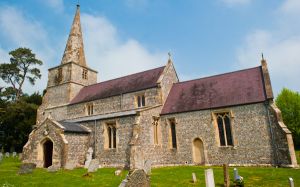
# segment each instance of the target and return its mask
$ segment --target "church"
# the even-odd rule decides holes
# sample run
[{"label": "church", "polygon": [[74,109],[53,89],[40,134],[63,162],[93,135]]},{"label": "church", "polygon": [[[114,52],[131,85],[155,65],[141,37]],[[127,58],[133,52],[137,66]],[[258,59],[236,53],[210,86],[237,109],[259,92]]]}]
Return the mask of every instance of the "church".
[{"label": "church", "polygon": [[76,167],[82,167],[86,161],[87,154],[91,154],[93,158],[99,160],[99,167],[141,168],[147,161],[153,167],[184,165],[221,165],[225,163],[235,166],[267,166],[298,167],[291,133],[283,122],[280,111],[274,103],[271,83],[266,60],[262,59],[257,67],[181,82],[179,80],[173,63],[170,57],[164,66],[110,80],[97,83],[97,71],[90,68],[86,62],[80,20],[80,9],[78,5],[61,63],[57,66],[49,69],[47,86],[43,101],[37,112],[37,121],[23,150],[22,163],[34,163],[39,167],[45,167],[54,166],[64,168],[69,165]]}]

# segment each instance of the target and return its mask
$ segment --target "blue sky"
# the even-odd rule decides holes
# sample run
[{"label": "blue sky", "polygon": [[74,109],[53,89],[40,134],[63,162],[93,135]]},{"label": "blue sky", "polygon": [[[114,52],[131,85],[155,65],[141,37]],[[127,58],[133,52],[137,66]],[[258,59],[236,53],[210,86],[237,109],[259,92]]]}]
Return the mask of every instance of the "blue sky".
[{"label": "blue sky", "polygon": [[[284,87],[300,91],[299,77],[300,71],[300,25],[298,19],[300,15],[300,0],[274,0],[270,1],[252,0],[96,0],[80,0],[81,20],[83,31],[86,57],[88,65],[99,72],[98,81],[101,81],[161,66],[166,64],[168,57],[167,52],[171,51],[174,64],[181,80],[187,80],[259,66],[262,52],[267,60],[275,95]],[[9,51],[21,46],[31,48],[44,62],[42,69],[43,77],[35,86],[25,85],[25,92],[42,91],[47,85],[47,69],[59,64],[61,59],[78,0],[1,0],[0,5],[0,62],[7,62]]]}]

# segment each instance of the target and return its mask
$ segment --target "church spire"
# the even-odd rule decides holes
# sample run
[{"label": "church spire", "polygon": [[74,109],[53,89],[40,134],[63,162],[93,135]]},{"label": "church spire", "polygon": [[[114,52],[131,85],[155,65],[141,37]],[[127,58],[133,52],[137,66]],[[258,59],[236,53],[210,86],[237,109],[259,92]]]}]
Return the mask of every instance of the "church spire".
[{"label": "church spire", "polygon": [[80,19],[80,7],[78,4],[76,12],[71,29],[68,39],[65,49],[62,59],[61,64],[64,64],[69,62],[73,62],[78,64],[82,66],[86,66],[86,64],[84,52],[83,38],[82,35]]}]

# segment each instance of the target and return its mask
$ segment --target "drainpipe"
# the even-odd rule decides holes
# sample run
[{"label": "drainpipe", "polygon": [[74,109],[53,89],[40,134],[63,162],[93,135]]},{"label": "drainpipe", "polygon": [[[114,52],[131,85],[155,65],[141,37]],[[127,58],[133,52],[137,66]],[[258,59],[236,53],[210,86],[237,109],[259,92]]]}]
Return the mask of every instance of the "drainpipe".
[{"label": "drainpipe", "polygon": [[270,113],[268,108],[269,104],[269,102],[267,99],[264,104],[265,104],[265,106],[267,113],[268,119],[268,123],[270,131],[271,137],[272,147],[274,151],[275,155],[274,154],[275,158],[275,165],[278,165],[278,156],[277,147],[275,141],[274,133],[272,128],[271,121]]},{"label": "drainpipe", "polygon": [[96,158],[96,120],[94,120],[94,158]]}]

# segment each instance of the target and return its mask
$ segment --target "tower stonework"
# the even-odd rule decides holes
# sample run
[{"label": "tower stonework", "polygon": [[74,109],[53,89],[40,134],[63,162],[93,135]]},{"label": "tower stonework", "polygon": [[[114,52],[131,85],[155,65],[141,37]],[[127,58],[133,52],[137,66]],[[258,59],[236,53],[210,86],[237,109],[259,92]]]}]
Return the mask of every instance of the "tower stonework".
[{"label": "tower stonework", "polygon": [[80,9],[79,5],[78,5],[71,29],[60,65],[49,69],[48,76],[48,80],[46,92],[45,96],[43,98],[43,103],[40,107],[38,111],[37,124],[41,122],[50,114],[54,119],[58,120],[65,119],[67,112],[66,107],[73,98],[77,95],[81,88],[93,84],[97,83],[97,71],[94,70],[88,67],[85,60],[83,40],[80,21]]}]

